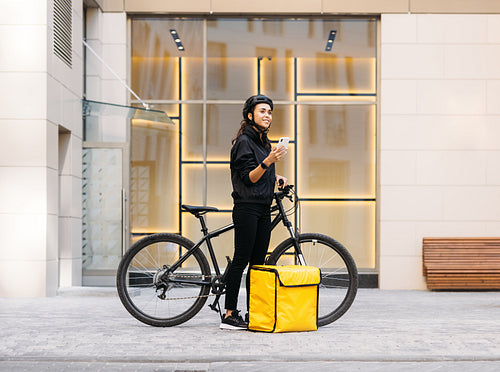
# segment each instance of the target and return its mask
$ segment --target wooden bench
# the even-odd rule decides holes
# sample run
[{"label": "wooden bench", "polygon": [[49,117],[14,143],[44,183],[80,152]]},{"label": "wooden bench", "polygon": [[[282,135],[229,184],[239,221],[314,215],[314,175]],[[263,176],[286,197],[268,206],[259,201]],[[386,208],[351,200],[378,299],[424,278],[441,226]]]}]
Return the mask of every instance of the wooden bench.
[{"label": "wooden bench", "polygon": [[465,290],[480,289],[487,290],[500,289],[500,238],[481,238],[423,238],[423,273],[427,278],[427,285],[430,290],[445,290],[461,289]]}]

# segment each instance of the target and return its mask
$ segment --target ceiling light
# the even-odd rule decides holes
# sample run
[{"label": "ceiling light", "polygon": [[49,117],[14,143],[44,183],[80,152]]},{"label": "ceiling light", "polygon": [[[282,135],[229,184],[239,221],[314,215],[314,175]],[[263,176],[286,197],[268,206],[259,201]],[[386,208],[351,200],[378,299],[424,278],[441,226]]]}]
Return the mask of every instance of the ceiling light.
[{"label": "ceiling light", "polygon": [[329,35],[326,46],[325,51],[331,51],[332,49],[333,44],[336,36],[337,31],[335,30],[331,30],[329,34]]},{"label": "ceiling light", "polygon": [[184,47],[180,38],[180,37],[175,29],[170,29],[170,32],[174,41],[174,42],[176,45],[178,50],[183,51],[184,51]]}]

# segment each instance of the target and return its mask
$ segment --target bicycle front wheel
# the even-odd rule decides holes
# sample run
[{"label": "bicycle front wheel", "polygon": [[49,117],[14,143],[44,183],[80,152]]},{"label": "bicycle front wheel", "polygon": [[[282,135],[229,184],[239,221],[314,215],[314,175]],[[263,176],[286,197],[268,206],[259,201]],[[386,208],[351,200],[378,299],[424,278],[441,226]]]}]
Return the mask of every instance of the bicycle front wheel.
[{"label": "bicycle front wheel", "polygon": [[[332,323],[344,314],[352,304],[356,295],[358,286],[358,277],[357,268],[351,255],[343,245],[332,238],[321,234],[310,233],[298,235],[298,243],[307,265],[318,267],[321,271],[321,282],[319,287],[318,310],[318,326],[323,326]],[[292,237],[281,243],[269,256],[267,263],[271,265],[293,265],[298,264]]]},{"label": "bicycle front wheel", "polygon": [[154,326],[163,327],[174,326],[185,322],[197,314],[205,303],[210,290],[210,268],[205,256],[200,250],[196,250],[179,268],[172,272],[169,271],[170,267],[195,245],[190,240],[175,234],[162,233],[148,236],[134,243],[121,260],[117,274],[117,289],[121,301],[130,314],[143,323]]}]

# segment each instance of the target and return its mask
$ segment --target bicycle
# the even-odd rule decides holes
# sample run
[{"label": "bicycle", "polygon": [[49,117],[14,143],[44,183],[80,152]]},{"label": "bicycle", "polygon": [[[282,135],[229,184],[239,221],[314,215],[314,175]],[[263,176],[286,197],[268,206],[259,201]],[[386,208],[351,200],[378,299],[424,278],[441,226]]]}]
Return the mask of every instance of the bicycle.
[{"label": "bicycle", "polygon": [[[223,317],[219,302],[220,297],[225,293],[225,279],[231,260],[226,256],[228,263],[224,272],[220,270],[212,243],[212,239],[233,229],[235,225],[231,224],[209,232],[204,217],[206,213],[220,211],[215,207],[181,205],[182,209],[192,214],[199,220],[203,236],[196,244],[179,234],[167,233],[152,234],[135,242],[122,258],[117,271],[117,288],[121,302],[130,314],[143,323],[153,326],[164,327],[174,326],[185,322],[197,314],[202,308],[210,295],[215,297],[213,302],[209,307]],[[277,190],[273,196],[275,204],[270,208],[272,213],[279,212],[273,216],[271,227],[272,231],[282,221],[291,236],[279,244],[266,259],[266,264],[271,265],[296,264],[318,266],[321,270],[321,281],[319,290],[318,327],[330,324],[342,316],[352,306],[358,287],[358,276],[356,264],[347,249],[333,238],[322,234],[312,233],[299,233],[289,220],[283,205],[283,198],[288,198],[293,204],[293,185],[288,185]],[[212,263],[213,273],[201,247],[205,243]],[[298,198],[295,198],[294,211],[296,211]]]}]

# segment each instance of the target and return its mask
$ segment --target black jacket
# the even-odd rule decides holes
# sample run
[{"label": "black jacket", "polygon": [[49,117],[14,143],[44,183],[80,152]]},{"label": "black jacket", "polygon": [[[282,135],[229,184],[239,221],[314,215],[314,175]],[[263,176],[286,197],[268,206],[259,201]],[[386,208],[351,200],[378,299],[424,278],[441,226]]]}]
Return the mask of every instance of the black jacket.
[{"label": "black jacket", "polygon": [[274,163],[270,165],[264,174],[256,183],[252,183],[249,177],[249,173],[254,169],[269,155],[270,151],[266,149],[260,138],[259,133],[251,127],[245,127],[242,135],[236,141],[231,149],[230,161],[231,177],[233,188],[232,196],[235,203],[249,203],[270,204],[272,203],[275,184],[275,168]]}]

